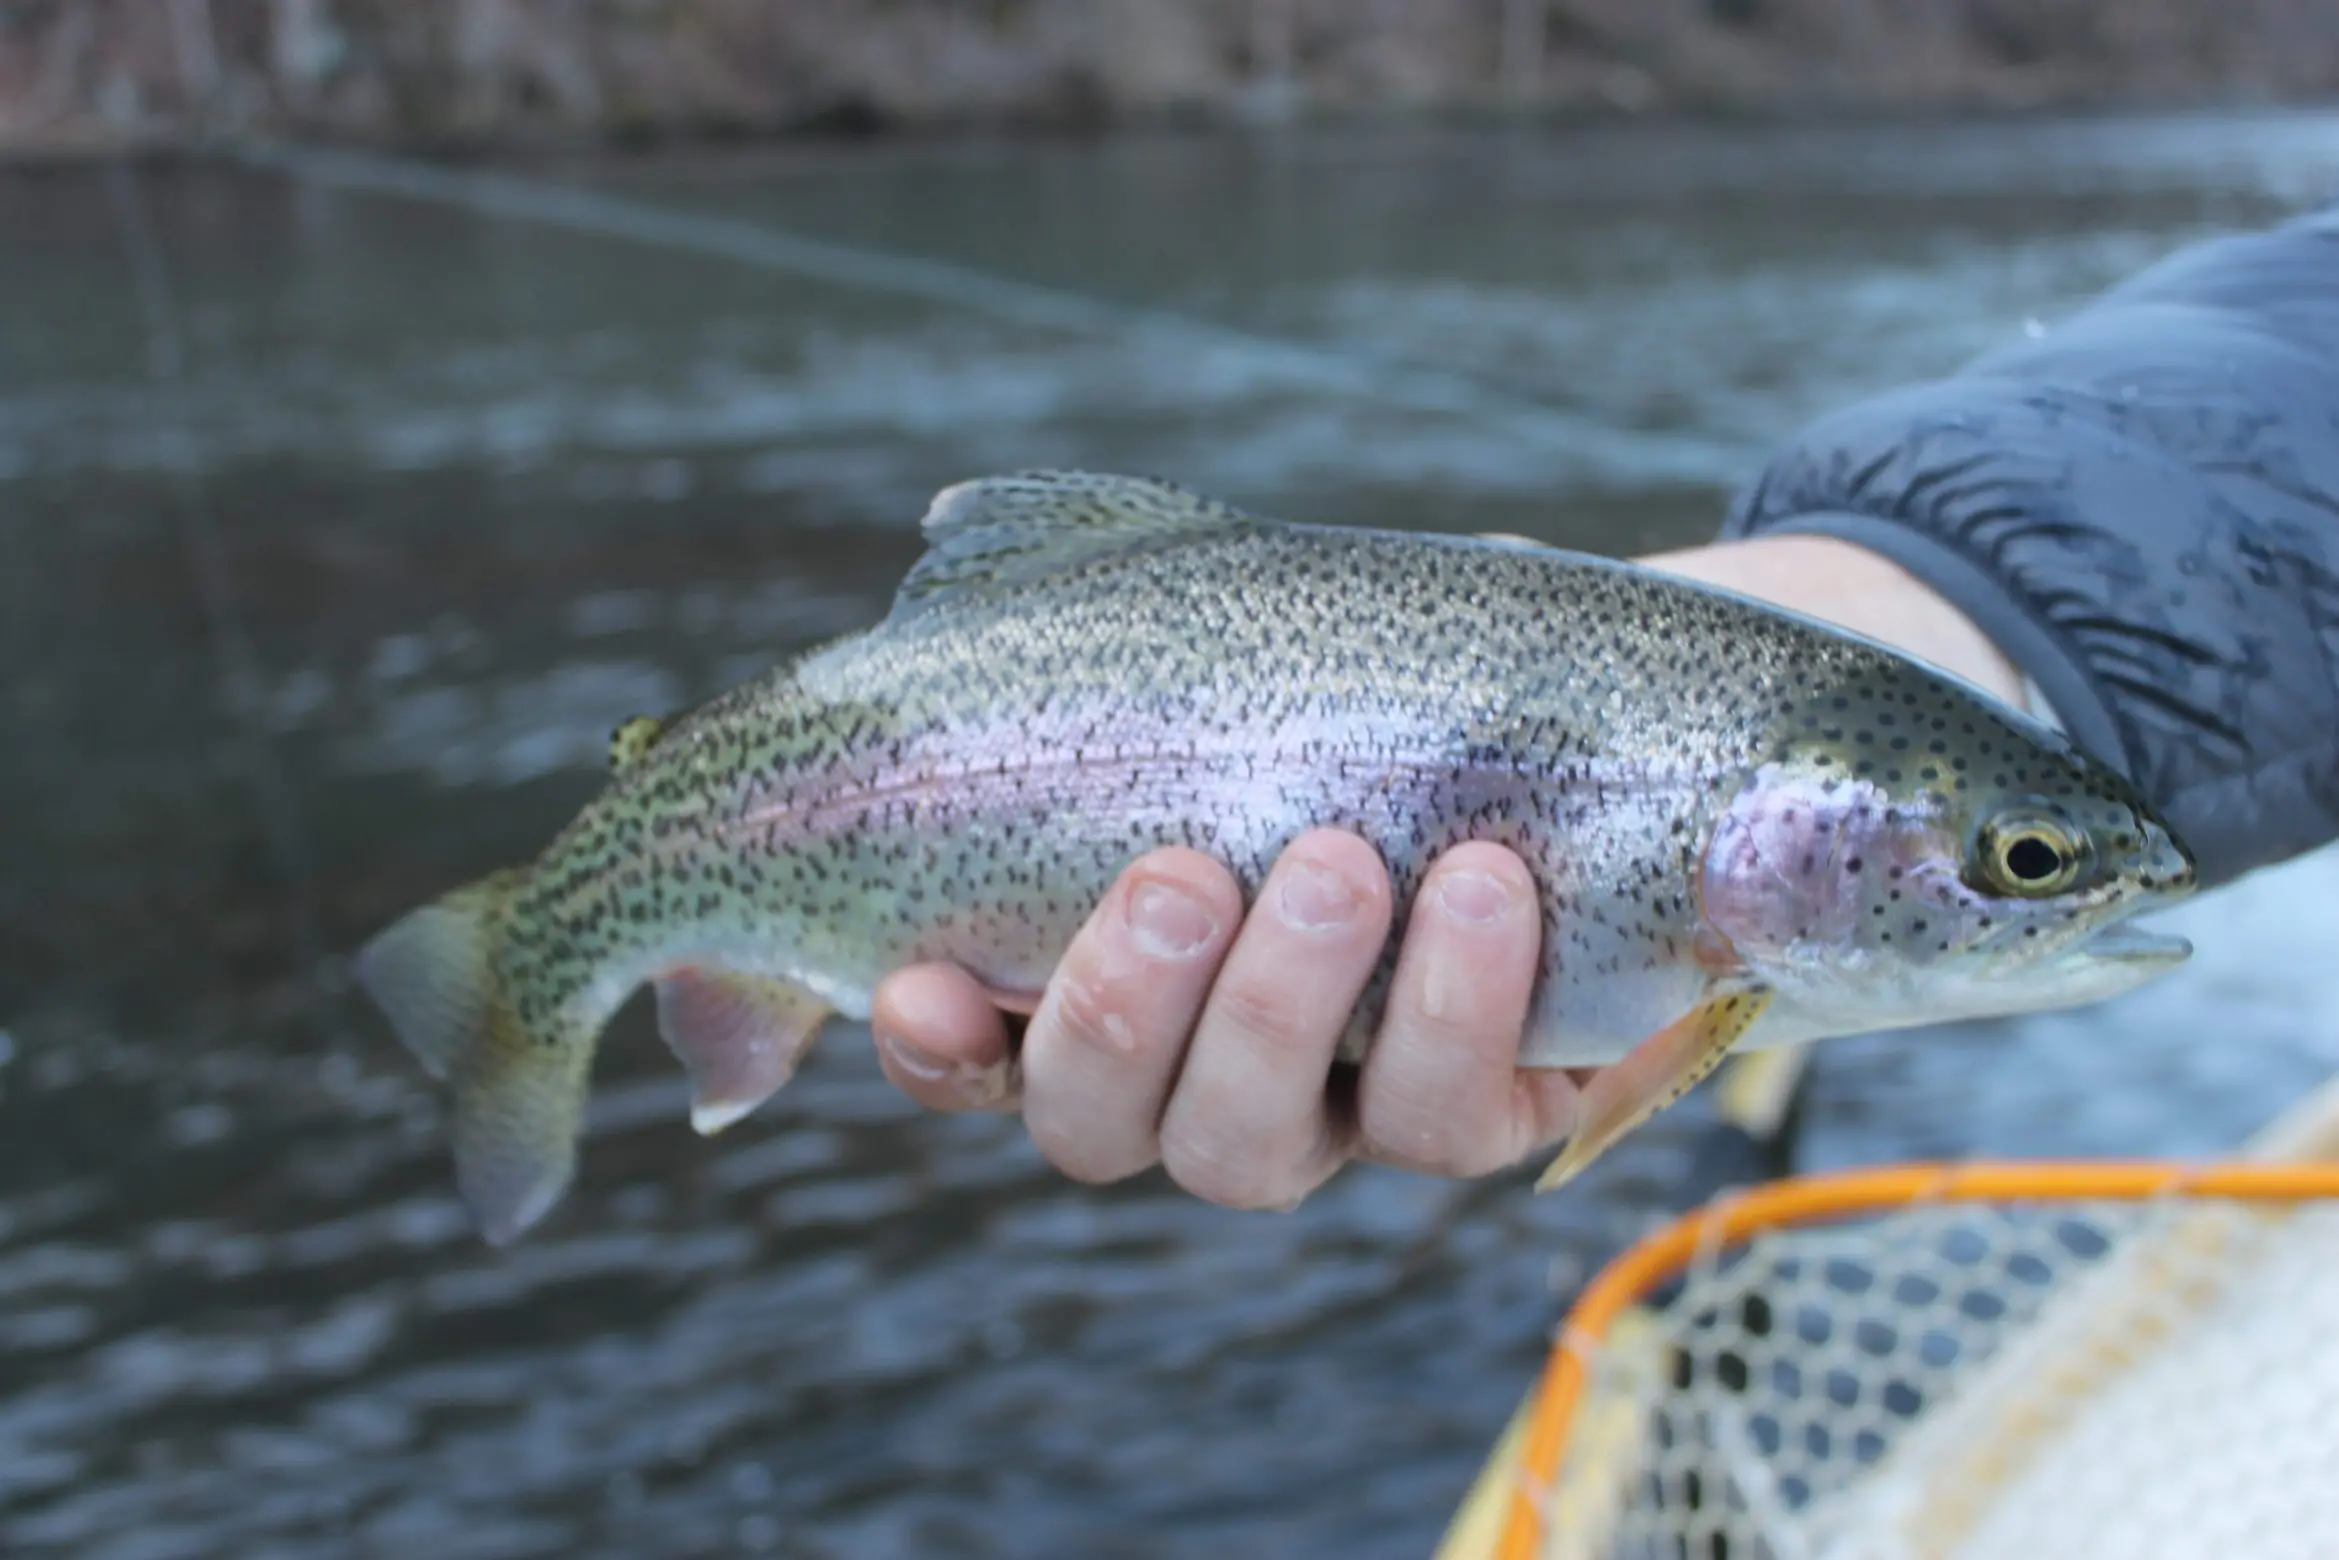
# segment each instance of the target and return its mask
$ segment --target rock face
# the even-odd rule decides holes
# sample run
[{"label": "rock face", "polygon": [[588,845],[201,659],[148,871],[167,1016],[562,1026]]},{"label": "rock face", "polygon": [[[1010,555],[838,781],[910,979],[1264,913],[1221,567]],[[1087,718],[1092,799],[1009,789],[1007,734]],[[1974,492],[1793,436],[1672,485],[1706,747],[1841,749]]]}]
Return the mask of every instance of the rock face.
[{"label": "rock face", "polygon": [[1808,113],[2250,101],[2310,97],[2339,89],[2339,9],[2306,0],[1553,0],[0,0],[0,154],[181,142],[212,132],[272,132],[386,143],[512,145],[987,125],[1073,128],[1168,119],[1211,121],[1407,111],[1645,112],[1717,109]]}]

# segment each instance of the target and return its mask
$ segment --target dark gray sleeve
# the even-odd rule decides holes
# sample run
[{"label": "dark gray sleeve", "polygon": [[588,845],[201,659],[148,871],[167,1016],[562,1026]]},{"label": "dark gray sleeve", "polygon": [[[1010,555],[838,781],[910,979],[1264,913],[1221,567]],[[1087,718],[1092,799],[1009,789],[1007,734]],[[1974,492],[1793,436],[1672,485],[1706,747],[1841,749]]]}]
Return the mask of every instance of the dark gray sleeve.
[{"label": "dark gray sleeve", "polygon": [[1983,358],[1951,377],[1863,402],[1804,429],[1735,502],[1724,535],[1806,531],[1837,536],[1892,557],[1961,607],[2034,680],[2075,740],[2123,769],[2162,807],[2214,883],[2339,837],[2339,207],[2269,230],[2183,250],[2104,296],[2056,329]]}]

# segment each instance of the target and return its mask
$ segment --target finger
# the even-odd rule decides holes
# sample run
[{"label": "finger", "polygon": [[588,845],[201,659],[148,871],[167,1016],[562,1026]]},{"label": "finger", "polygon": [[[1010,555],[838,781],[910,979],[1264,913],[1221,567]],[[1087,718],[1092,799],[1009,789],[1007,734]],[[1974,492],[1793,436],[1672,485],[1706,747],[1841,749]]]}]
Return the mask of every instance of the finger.
[{"label": "finger", "polygon": [[1359,1121],[1363,1152],[1374,1159],[1437,1174],[1470,1178],[1511,1164],[1542,1142],[1565,1134],[1573,1119],[1574,1085],[1559,1072],[1519,1070],[1517,1056],[1535,979],[1540,939],[1539,901],[1533,880],[1516,854],[1489,843],[1464,843],[1439,858],[1417,894],[1381,1027],[1359,1083]]},{"label": "finger", "polygon": [[1162,1123],[1161,1148],[1165,1164],[1178,1183],[1209,1201],[1244,1208],[1289,1207],[1328,1177],[1346,1157],[1346,1139],[1327,1109],[1326,1084],[1339,1038],[1384,946],[1391,914],[1388,876],[1373,846],[1353,834],[1325,829],[1296,840],[1274,867],[1211,991]]},{"label": "finger", "polygon": [[1067,951],[1024,1037],[1025,1118],[1032,1138],[1045,1157],[1076,1179],[1101,1183],[1135,1174],[1159,1159],[1158,1123],[1211,980],[1242,919],[1241,887],[1224,867],[1193,850],[1171,849],[1148,854],[1123,874]]},{"label": "finger", "polygon": [[882,1068],[889,1080],[923,1107],[945,1111],[1006,1110],[1016,1105],[1020,1075],[1011,1050],[1006,1022],[981,985],[963,971],[948,965],[924,965],[900,971],[880,984],[872,1003],[871,1026]]}]

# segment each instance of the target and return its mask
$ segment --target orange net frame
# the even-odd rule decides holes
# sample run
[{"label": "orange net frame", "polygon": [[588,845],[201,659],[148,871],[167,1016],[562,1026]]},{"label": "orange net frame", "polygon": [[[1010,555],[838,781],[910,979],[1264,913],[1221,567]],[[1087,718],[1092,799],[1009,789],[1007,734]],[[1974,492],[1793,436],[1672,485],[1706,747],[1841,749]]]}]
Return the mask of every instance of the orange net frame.
[{"label": "orange net frame", "polygon": [[1535,1560],[1544,1548],[1547,1500],[1556,1486],[1594,1360],[1621,1317],[1692,1264],[1773,1231],[1947,1204],[2144,1203],[2168,1198],[2268,1205],[2339,1199],[2339,1163],[2232,1163],[2188,1165],[2156,1161],[2017,1161],[1907,1165],[1787,1179],[1723,1198],[1642,1239],[1603,1270],[1581,1294],[1563,1325],[1528,1413],[1509,1484],[1507,1509],[1494,1553],[1501,1560]]}]

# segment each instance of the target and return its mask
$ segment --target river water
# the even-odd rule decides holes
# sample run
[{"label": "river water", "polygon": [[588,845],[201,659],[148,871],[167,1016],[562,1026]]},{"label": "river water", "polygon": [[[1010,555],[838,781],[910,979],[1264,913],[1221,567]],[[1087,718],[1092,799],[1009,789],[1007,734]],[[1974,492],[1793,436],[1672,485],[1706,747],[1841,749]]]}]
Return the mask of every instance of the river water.
[{"label": "river water", "polygon": [[[1093,1191],[1046,1171],[1009,1121],[922,1118],[881,1082],[862,1034],[840,1027],[784,1096],[716,1142],[690,1134],[679,1076],[635,1010],[607,1045],[580,1186],[545,1229],[505,1255],[479,1245],[451,1197],[439,1100],[341,978],[339,956],[402,908],[535,848],[591,791],[615,720],[684,703],[882,612],[932,488],[968,474],[1047,462],[1162,473],[1289,518],[1525,533],[1616,553],[1700,539],[1769,444],[1815,413],[2034,329],[2173,245],[2339,193],[2339,120],[2287,116],[1885,129],[1490,131],[803,148],[704,158],[509,167],[490,180],[327,159],[0,173],[0,1180],[0,1551],[117,1560],[185,1557],[1422,1555],[1530,1375],[1563,1295],[1622,1240],[1713,1188],[1728,1146],[1695,1100],[1632,1140],[1564,1198],[1355,1169],[1292,1216],[1210,1210],[1154,1179]],[[1817,1065],[1801,1164],[1960,1152],[2198,1152],[2230,1143],[2339,1064],[2329,1005],[2339,863],[2323,855],[2259,877],[2174,916],[2202,948],[2185,973],[2130,1001],[2064,1018],[1832,1045]]]}]

